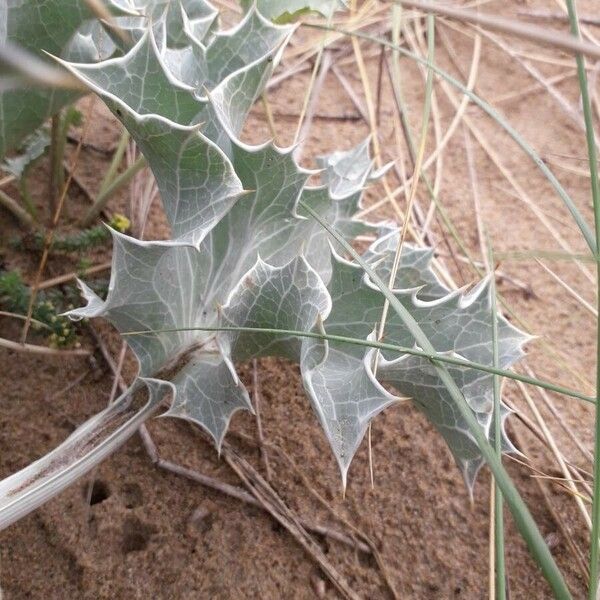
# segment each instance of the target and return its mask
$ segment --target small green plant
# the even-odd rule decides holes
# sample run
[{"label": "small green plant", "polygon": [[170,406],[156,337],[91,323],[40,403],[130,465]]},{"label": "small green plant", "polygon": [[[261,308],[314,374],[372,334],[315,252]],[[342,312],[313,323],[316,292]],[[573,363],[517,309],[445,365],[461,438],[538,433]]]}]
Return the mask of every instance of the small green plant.
[{"label": "small green plant", "polygon": [[[78,340],[76,328],[70,320],[62,314],[67,307],[63,294],[57,292],[53,293],[39,293],[33,306],[32,319],[32,329],[46,336],[50,347],[59,348],[78,347],[80,344]],[[0,308],[5,311],[23,317],[27,315],[31,292],[29,288],[23,281],[18,271],[5,271],[0,273]]]},{"label": "small green plant", "polygon": [[[55,235],[52,240],[50,251],[56,253],[80,253],[105,244],[111,240],[111,229],[123,233],[129,230],[130,224],[129,219],[120,213],[116,213],[111,219],[108,227],[104,225],[99,225],[84,229],[73,234],[65,235]],[[11,243],[15,247],[35,251],[43,251],[45,244],[45,235],[38,231],[16,239]]]}]

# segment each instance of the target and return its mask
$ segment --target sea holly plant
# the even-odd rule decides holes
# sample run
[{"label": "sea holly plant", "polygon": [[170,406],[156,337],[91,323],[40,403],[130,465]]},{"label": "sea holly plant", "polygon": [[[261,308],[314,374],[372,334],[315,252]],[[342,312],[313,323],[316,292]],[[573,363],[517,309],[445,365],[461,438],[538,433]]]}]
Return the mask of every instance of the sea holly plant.
[{"label": "sea holly plant", "polygon": [[[156,179],[173,237],[166,241],[142,241],[113,230],[113,263],[108,295],[103,299],[81,282],[86,305],[68,313],[72,319],[104,317],[126,338],[139,363],[139,374],[132,387],[107,409],[86,423],[52,453],[0,483],[0,525],[6,526],[54,495],[111,453],[166,403],[163,415],[189,420],[203,428],[219,447],[236,410],[252,410],[249,394],[238,375],[236,365],[255,357],[280,356],[299,363],[305,391],[328,439],[345,484],[350,465],[372,418],[402,397],[411,399],[444,437],[470,490],[485,459],[471,426],[472,416],[488,440],[492,436],[493,396],[492,373],[467,366],[470,362],[493,365],[491,284],[486,279],[469,290],[448,290],[432,268],[432,250],[404,244],[391,292],[377,282],[389,280],[400,233],[392,224],[371,224],[356,218],[365,185],[382,174],[374,171],[367,140],[355,148],[319,158],[320,171],[307,171],[294,162],[293,148],[282,149],[270,142],[252,147],[239,139],[248,112],[263,90],[294,28],[271,23],[252,6],[240,23],[230,30],[218,31],[209,16],[196,19],[196,28],[181,4],[182,35],[175,35],[168,10],[132,38],[137,40],[122,56],[95,63],[59,62],[103,100],[136,141]],[[497,343],[500,368],[506,369],[521,357],[527,337],[498,315]],[[414,335],[415,326],[439,358],[458,359],[445,369],[458,387],[469,418]],[[385,326],[385,347],[377,344],[375,333],[390,293],[394,304]],[[357,259],[348,243],[365,234],[376,239]],[[140,408],[135,399],[145,386],[149,395]],[[504,451],[514,449],[502,429]],[[311,176],[320,176],[321,185],[308,185]]]}]

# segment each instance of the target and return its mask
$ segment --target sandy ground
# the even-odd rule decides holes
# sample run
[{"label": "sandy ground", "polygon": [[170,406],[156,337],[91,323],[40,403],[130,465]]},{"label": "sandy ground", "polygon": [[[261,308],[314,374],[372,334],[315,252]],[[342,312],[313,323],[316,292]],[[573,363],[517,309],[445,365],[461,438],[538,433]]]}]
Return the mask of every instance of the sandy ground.
[{"label": "sandy ground", "polygon": [[[82,481],[0,535],[0,582],[5,600],[28,598],[337,598],[337,592],[287,531],[259,509],[153,467],[137,436],[98,469],[91,508],[84,502],[88,481]],[[482,598],[487,596],[489,476],[485,469],[477,482],[473,506],[444,442],[420,414],[408,404],[390,408],[373,422],[375,489],[370,488],[365,443],[353,463],[345,500],[333,457],[304,394],[296,366],[280,360],[262,360],[259,365],[264,436],[291,457],[337,513],[367,532],[377,545],[399,595],[404,598]],[[92,368],[85,359],[61,360],[0,351],[0,476],[6,476],[57,445],[80,423],[106,406],[112,382],[100,358]],[[512,279],[527,283],[533,294],[504,279],[498,289],[538,339],[529,345],[528,363],[538,376],[592,392],[572,371],[592,383],[594,368],[594,319],[534,261],[501,260],[500,269]],[[486,154],[472,137],[482,216],[497,252],[560,249]],[[547,92],[538,91],[497,105],[543,158],[585,169],[585,162],[559,156],[586,157],[582,132]],[[533,165],[499,129],[476,109],[466,111],[481,140],[487,141],[554,228],[576,252],[585,252],[584,242],[558,198]],[[462,125],[444,150],[439,197],[474,256],[480,256]],[[185,423],[156,419],[148,425],[162,456],[237,486],[240,482],[207,442]],[[506,459],[506,465],[530,507],[576,597],[583,597],[585,587],[578,566],[529,469]],[[324,553],[362,598],[386,598],[390,596],[373,556],[319,536]],[[534,83],[515,61],[484,39],[475,91],[490,101]],[[512,598],[548,598],[551,593],[507,516],[507,570]],[[311,496],[300,478],[278,454],[270,452],[274,489],[308,521],[342,527]],[[364,121],[316,118],[305,145],[305,163],[319,153],[352,146],[369,134]],[[277,121],[278,144],[289,144],[308,78],[304,73],[268,93]],[[6,268],[19,267],[31,278],[38,260],[34,254],[16,254],[7,243],[18,229],[4,211],[0,215],[1,260]],[[337,79],[330,73],[320,94],[319,115],[350,115],[357,111]],[[592,440],[590,408],[574,400],[555,397],[556,407],[589,448]],[[401,60],[411,125],[418,128],[423,92],[423,76],[409,60]],[[558,475],[555,464],[529,431],[513,416],[510,427],[524,452],[544,471]],[[100,101],[95,103],[88,138],[107,150],[113,148],[119,133]],[[585,528],[568,495],[555,485],[548,488],[554,504],[580,546],[585,549]],[[255,437],[255,424],[250,414],[236,414],[229,439],[259,471],[263,469],[256,446],[242,440],[236,432]],[[393,106],[387,77],[383,78],[380,120],[382,146],[387,157],[394,157]],[[77,172],[93,191],[108,161],[104,154],[84,147]],[[556,173],[591,222],[587,179],[558,167]],[[589,301],[594,301],[590,280],[570,262],[547,263]],[[456,62],[466,74],[471,60],[473,40],[446,26],[438,27],[454,47]],[[262,108],[255,107],[244,136],[257,143],[269,136]],[[493,3],[485,9],[515,15],[517,10],[555,7],[552,2]],[[590,468],[560,427],[548,420],[561,448],[582,468]],[[67,201],[65,228],[85,207],[86,197],[74,185]],[[442,135],[450,123],[455,111],[438,84],[436,88]],[[155,203],[146,235],[150,238],[166,236],[160,205]],[[76,261],[57,256],[48,263],[47,277],[73,270]],[[33,175],[32,187],[43,198],[48,167],[43,161]],[[439,34],[436,59],[440,65],[459,76]],[[577,100],[577,82],[572,74],[556,87],[574,104]],[[109,326],[96,324],[114,357],[121,344]],[[565,56],[561,65],[531,61],[547,77],[569,70]],[[474,280],[467,268],[445,260],[459,285]],[[358,94],[361,80],[354,66],[340,68]],[[0,323],[3,337],[18,339],[18,327],[4,318]],[[515,386],[507,385],[504,394],[519,407],[525,406]],[[86,370],[91,371],[82,384],[65,393],[60,390]],[[550,57],[551,51],[512,41],[511,46]],[[377,89],[377,56],[367,61],[373,89]],[[110,209],[128,210],[125,192],[111,202]],[[432,228],[441,255],[447,252],[435,222]],[[129,381],[135,373],[135,363],[128,359],[124,372]],[[580,12],[592,14],[593,2],[581,3]],[[106,259],[105,251],[93,252],[93,261]],[[533,389],[532,394],[545,416],[549,415]],[[371,201],[382,196],[377,188],[368,195]],[[547,346],[559,353],[560,360],[547,354]],[[391,217],[389,208],[376,214]],[[297,44],[309,34],[301,30]]]}]

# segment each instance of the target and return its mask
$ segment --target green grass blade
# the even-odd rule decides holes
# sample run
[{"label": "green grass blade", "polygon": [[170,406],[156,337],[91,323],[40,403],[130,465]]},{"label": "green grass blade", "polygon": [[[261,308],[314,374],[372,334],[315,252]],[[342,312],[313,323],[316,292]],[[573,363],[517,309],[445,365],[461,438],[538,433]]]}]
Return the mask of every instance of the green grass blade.
[{"label": "green grass blade", "polygon": [[408,347],[387,343],[318,332],[273,328],[232,326],[199,326],[193,327],[137,330],[120,333],[124,337],[138,335],[143,335],[189,331],[220,332],[240,332],[269,333],[318,339],[355,345],[423,357],[443,363],[487,372],[545,389],[591,403],[596,403],[595,399],[575,390],[514,372],[479,363],[472,362],[464,359]]},{"label": "green grass blade", "polygon": [[[506,600],[505,550],[503,508],[502,490],[495,479],[494,512],[494,532],[496,571],[496,596],[498,600]],[[491,284],[492,332],[493,356],[493,364],[496,369],[499,365],[498,330],[496,291],[493,247],[489,244],[489,264],[492,275],[490,280]],[[498,460],[502,461],[501,439],[501,421],[500,402],[501,398],[500,389],[500,377],[494,373],[493,380],[494,415],[493,419],[494,435],[494,446]]]},{"label": "green grass blade", "polygon": [[[598,178],[598,163],[592,112],[585,67],[585,60],[583,55],[576,55],[577,70],[582,102],[591,181],[591,187],[594,215],[596,239],[596,245],[600,248],[600,182]],[[594,467],[592,513],[592,528],[590,550],[590,581],[589,596],[590,600],[596,600],[598,589],[599,559],[600,513],[600,413],[596,406],[595,421]],[[567,5],[572,35],[580,39],[580,34],[577,13],[574,0],[567,0]],[[597,368],[596,378],[597,382],[597,400],[600,392],[600,325],[597,325],[597,354],[596,358]],[[600,256],[596,252],[598,296],[598,308],[600,308]]]}]

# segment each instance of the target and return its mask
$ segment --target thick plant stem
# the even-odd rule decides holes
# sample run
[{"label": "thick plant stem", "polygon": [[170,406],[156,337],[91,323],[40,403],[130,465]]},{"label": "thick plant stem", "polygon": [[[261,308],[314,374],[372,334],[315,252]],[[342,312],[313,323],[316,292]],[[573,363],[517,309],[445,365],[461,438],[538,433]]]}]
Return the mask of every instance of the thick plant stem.
[{"label": "thick plant stem", "polygon": [[[586,139],[591,180],[591,188],[594,214],[596,241],[596,247],[600,249],[600,182],[598,178],[598,161],[591,104],[585,67],[585,58],[579,53],[576,57],[578,75],[586,133]],[[595,418],[595,435],[594,454],[592,516],[592,529],[590,549],[590,579],[589,596],[590,600],[596,600],[598,589],[600,518],[600,412],[596,405]],[[579,40],[580,36],[579,26],[576,8],[574,0],[567,0],[567,4],[572,34]],[[597,324],[596,386],[597,384],[596,399],[597,403],[600,396],[600,324]],[[600,309],[600,252],[596,251],[598,297]]]},{"label": "thick plant stem", "polygon": [[94,203],[82,221],[82,227],[88,227],[98,216],[105,207],[111,196],[120,188],[130,182],[133,177],[143,168],[147,165],[146,159],[141,155],[136,161],[117,177],[105,188],[103,192],[99,193]]}]

